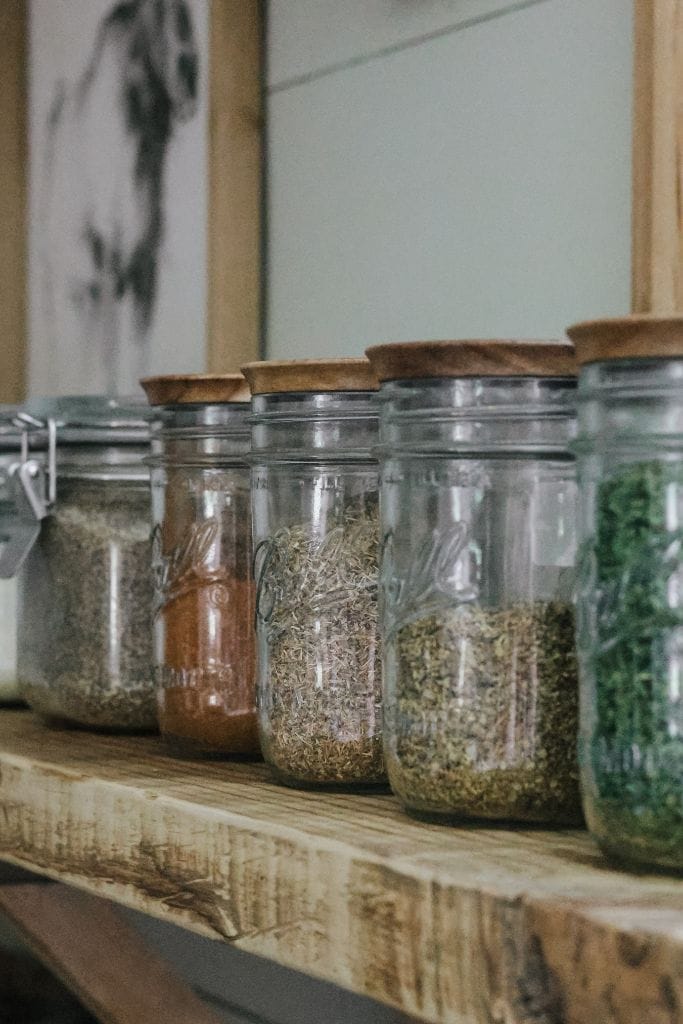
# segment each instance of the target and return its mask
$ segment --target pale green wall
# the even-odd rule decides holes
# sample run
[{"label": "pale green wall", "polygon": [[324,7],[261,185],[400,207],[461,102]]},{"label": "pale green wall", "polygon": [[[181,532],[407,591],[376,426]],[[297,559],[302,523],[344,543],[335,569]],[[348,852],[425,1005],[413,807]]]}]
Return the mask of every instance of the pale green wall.
[{"label": "pale green wall", "polygon": [[267,352],[272,358],[356,353],[374,341],[470,335],[556,336],[577,317],[628,312],[630,264],[631,0],[439,0],[272,0],[269,90],[269,213]]}]

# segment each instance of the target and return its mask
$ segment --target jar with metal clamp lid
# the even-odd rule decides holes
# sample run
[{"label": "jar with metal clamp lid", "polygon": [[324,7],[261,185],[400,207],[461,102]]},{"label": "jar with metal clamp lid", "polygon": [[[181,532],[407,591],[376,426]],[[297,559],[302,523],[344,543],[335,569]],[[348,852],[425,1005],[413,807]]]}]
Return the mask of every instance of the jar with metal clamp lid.
[{"label": "jar with metal clamp lid", "polygon": [[[16,704],[21,700],[17,681],[16,665],[17,655],[17,636],[16,621],[17,583],[16,576],[4,579],[0,578],[0,705]],[[18,408],[12,406],[0,407],[0,522],[12,515],[11,468],[15,464],[21,443],[21,428],[17,421]],[[4,539],[4,530],[0,529],[0,545]]]},{"label": "jar with metal clamp lid", "polygon": [[26,409],[26,429],[45,450],[42,460],[28,457],[27,445],[14,475],[15,504],[25,506],[15,519],[24,523],[25,539],[14,551],[15,569],[20,563],[18,610],[18,677],[21,694],[35,711],[47,719],[97,729],[120,731],[144,731],[156,727],[156,709],[152,664],[152,589],[149,496],[149,472],[143,460],[149,453],[149,430],[145,405],[95,396],[36,401]]}]

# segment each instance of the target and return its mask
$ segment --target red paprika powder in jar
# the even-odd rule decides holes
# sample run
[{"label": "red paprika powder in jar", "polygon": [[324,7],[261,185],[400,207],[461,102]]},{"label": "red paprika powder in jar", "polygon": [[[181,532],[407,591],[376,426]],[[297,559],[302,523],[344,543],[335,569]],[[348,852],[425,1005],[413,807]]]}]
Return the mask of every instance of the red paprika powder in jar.
[{"label": "red paprika powder in jar", "polygon": [[249,449],[249,389],[241,374],[154,377],[141,381],[151,405],[159,408],[159,418],[153,430],[151,466],[153,533],[155,664],[160,731],[175,753],[194,756],[256,756],[259,752],[255,710],[254,589],[252,566],[250,479],[245,459]]}]

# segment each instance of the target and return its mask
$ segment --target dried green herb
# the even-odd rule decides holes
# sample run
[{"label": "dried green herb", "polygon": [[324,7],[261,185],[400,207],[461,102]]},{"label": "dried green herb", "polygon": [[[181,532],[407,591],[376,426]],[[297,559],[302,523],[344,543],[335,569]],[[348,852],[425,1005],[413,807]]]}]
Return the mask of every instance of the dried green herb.
[{"label": "dried green herb", "polygon": [[532,602],[495,610],[467,604],[414,621],[398,629],[391,654],[395,691],[386,708],[388,745],[387,762],[391,786],[410,810],[445,816],[575,823],[581,820],[576,751],[578,690],[574,646],[574,616],[572,606],[558,602]]},{"label": "dried green herb", "polygon": [[597,533],[581,560],[583,602],[580,636],[582,667],[587,681],[585,724],[581,745],[589,823],[605,847],[615,856],[683,868],[683,553],[683,466],[676,462],[652,461],[624,465],[599,485],[597,500]]},{"label": "dried green herb", "polygon": [[381,784],[385,778],[381,738],[381,658],[377,613],[379,520],[377,497],[365,495],[359,503],[347,503],[335,525],[330,524],[323,539],[313,536],[308,526],[297,525],[277,531],[257,553],[260,664],[259,703],[263,754],[282,781],[297,785],[354,787]]},{"label": "dried green herb", "polygon": [[145,483],[62,480],[55,513],[46,519],[20,579],[18,671],[21,694],[40,715],[98,729],[148,731],[156,726],[156,701],[152,667],[152,586],[148,488]]}]

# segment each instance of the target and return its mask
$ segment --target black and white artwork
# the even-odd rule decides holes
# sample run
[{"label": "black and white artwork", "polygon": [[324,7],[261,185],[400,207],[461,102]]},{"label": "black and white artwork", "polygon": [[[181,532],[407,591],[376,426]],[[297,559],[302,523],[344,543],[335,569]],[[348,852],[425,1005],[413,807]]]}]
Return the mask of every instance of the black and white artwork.
[{"label": "black and white artwork", "polygon": [[140,377],[148,373],[199,370],[205,368],[206,260],[208,0],[31,0],[30,69],[30,156],[29,379],[32,393],[133,393]]}]

